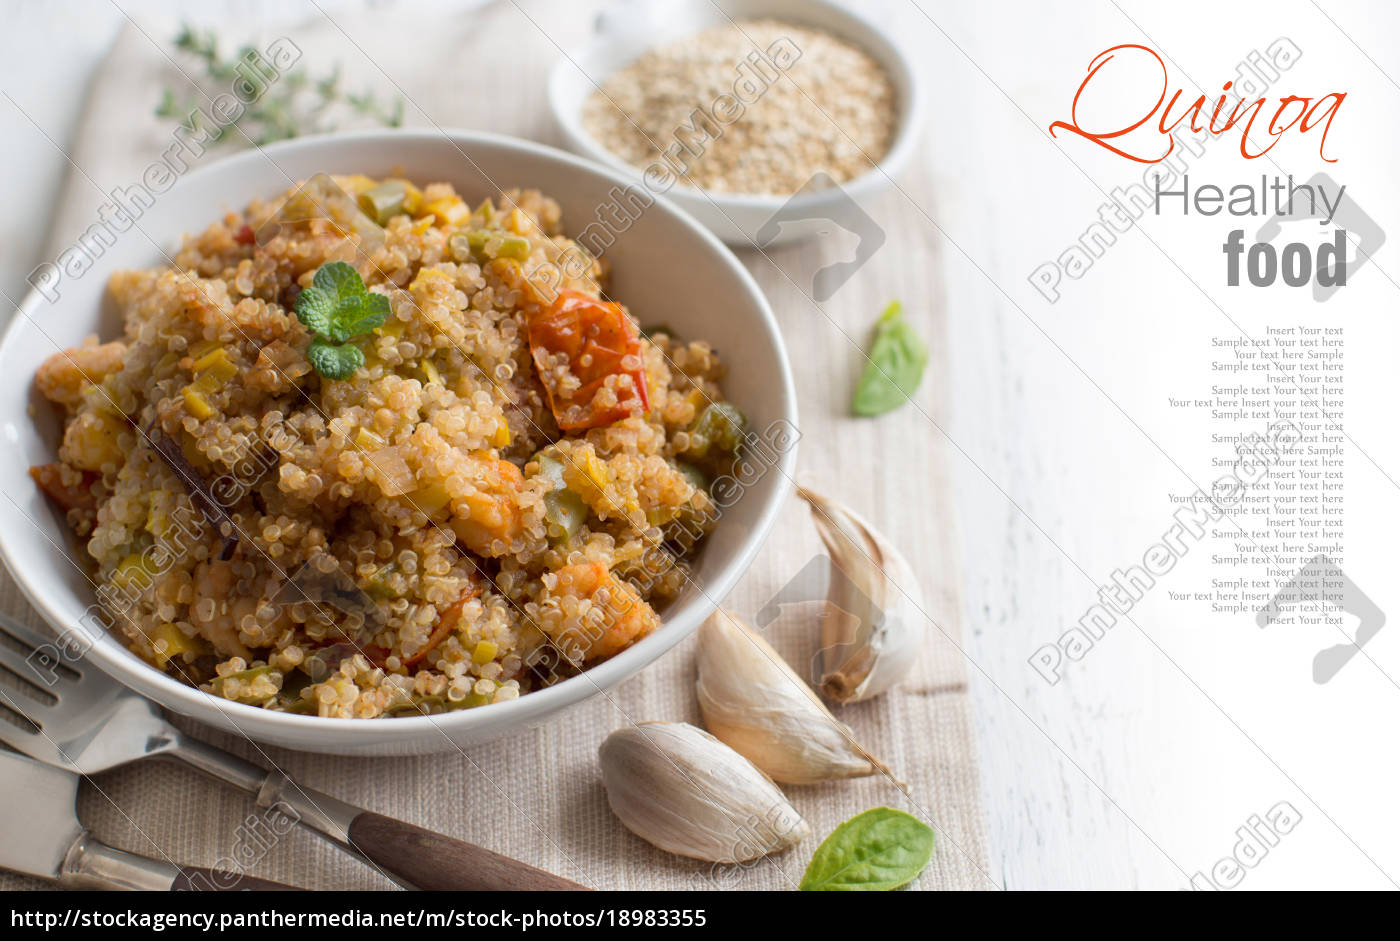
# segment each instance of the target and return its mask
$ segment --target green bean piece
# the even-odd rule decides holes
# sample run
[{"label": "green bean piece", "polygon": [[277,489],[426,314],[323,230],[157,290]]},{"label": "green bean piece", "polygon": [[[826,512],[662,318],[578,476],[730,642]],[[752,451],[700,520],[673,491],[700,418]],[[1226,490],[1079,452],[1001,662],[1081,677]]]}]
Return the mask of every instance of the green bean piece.
[{"label": "green bean piece", "polygon": [[403,181],[391,180],[380,184],[360,194],[357,200],[361,209],[381,226],[387,225],[390,219],[405,212],[404,206],[407,196],[407,189]]}]

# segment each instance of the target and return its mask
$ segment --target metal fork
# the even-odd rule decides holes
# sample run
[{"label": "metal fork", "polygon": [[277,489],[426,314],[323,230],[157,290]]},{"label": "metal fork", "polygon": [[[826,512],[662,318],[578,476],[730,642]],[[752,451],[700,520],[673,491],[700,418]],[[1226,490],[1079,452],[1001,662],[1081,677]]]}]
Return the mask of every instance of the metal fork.
[{"label": "metal fork", "polygon": [[153,703],[115,681],[90,664],[63,657],[54,641],[0,614],[0,741],[40,761],[88,775],[144,758],[158,756],[178,759],[220,780],[255,794],[258,807],[273,809],[327,837],[353,855],[366,859],[411,887],[450,890],[580,890],[583,886],[472,844],[377,814],[301,785],[279,771],[266,769],[179,732]]}]

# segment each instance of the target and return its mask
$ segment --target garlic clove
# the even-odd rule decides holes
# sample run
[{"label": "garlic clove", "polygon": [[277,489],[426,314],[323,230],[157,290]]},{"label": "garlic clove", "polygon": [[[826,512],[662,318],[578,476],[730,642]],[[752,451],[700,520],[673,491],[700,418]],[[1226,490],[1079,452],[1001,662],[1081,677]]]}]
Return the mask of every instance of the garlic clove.
[{"label": "garlic clove", "polygon": [[852,731],[835,717],[767,641],[730,612],[716,610],[699,629],[697,696],[707,729],[777,782],[801,784],[886,773],[889,769],[856,743]]},{"label": "garlic clove", "polygon": [[802,486],[797,493],[810,504],[814,521],[834,566],[828,591],[828,604],[832,609],[822,621],[823,674],[819,689],[824,697],[843,704],[863,701],[884,693],[904,678],[914,663],[925,639],[923,593],[908,561],[880,532],[846,506]]},{"label": "garlic clove", "polygon": [[773,782],[745,758],[704,731],[686,723],[651,722],[613,731],[598,750],[609,806],[627,828],[659,848],[675,854],[720,863],[744,862],[792,847],[811,834],[809,826]]}]

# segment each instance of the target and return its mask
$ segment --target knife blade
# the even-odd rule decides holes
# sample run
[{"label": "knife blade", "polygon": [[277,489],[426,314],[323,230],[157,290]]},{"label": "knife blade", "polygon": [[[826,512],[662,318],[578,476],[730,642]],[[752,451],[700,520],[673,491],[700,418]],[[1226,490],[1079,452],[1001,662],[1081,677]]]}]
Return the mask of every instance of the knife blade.
[{"label": "knife blade", "polygon": [[83,835],[84,830],[76,815],[77,775],[40,763],[14,752],[0,751],[0,840],[0,867],[51,880],[59,879],[67,854]]},{"label": "knife blade", "polygon": [[0,868],[59,882],[63,886],[77,888],[161,890],[286,890],[292,887],[245,875],[197,867],[183,867],[109,847],[94,838],[82,825],[75,810],[79,775],[0,748]]}]

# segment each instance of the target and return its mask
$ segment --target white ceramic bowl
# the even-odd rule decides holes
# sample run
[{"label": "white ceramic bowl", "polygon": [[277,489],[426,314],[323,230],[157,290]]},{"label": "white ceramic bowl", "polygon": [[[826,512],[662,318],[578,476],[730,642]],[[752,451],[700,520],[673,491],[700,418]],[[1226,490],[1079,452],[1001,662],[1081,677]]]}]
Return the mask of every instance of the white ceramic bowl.
[{"label": "white ceramic bowl", "polygon": [[[61,282],[56,302],[31,292],[0,341],[0,427],[5,443],[0,469],[0,552],[28,599],[55,629],[92,644],[83,657],[127,685],[176,712],[266,742],[302,750],[347,754],[425,753],[478,742],[523,729],[628,678],[689,634],[735,584],[757,551],[789,489],[796,447],[787,448],[726,510],[695,564],[692,587],[663,610],[661,628],[624,652],[578,676],[510,702],[440,716],[370,720],[335,720],[272,712],[215,698],[176,681],[138,659],[110,635],[82,627],[84,611],[95,602],[91,585],[71,560],[75,539],[27,475],[29,465],[53,461],[60,430],[52,409],[34,390],[33,371],[45,358],[95,332],[105,339],[120,335],[119,322],[104,286],[113,270],[161,265],[161,250],[173,254],[183,233],[200,232],[227,210],[239,209],[255,197],[270,198],[318,172],[403,175],[419,181],[450,181],[471,201],[513,186],[538,188],[563,204],[565,224],[585,225],[620,181],[616,174],[556,150],[516,139],[476,133],[400,131],[300,139],[224,159],[181,178],[83,277]],[[725,391],[759,430],[783,423],[795,429],[795,394],[783,343],[768,303],[746,270],[707,230],[667,201],[657,200],[607,250],[614,270],[610,291],[644,322],[663,320],[683,335],[717,338],[729,368]]]},{"label": "white ceramic bowl", "polygon": [[[668,196],[731,246],[764,249],[808,238],[829,230],[833,219],[839,221],[846,196],[860,204],[891,185],[908,163],[916,147],[923,112],[922,89],[915,66],[901,46],[872,20],[848,7],[823,0],[629,0],[599,16],[595,39],[583,49],[570,51],[551,69],[548,93],[551,110],[567,146],[575,152],[614,168],[651,194]],[[861,47],[885,68],[896,88],[897,128],[890,150],[874,169],[841,185],[840,189],[810,192],[797,196],[751,195],[716,192],[683,185],[668,185],[674,178],[650,178],[606,148],[584,129],[581,118],[584,103],[608,77],[654,47],[736,19],[771,18],[818,28]],[[765,223],[786,206],[785,222],[775,235],[762,232]]]}]

